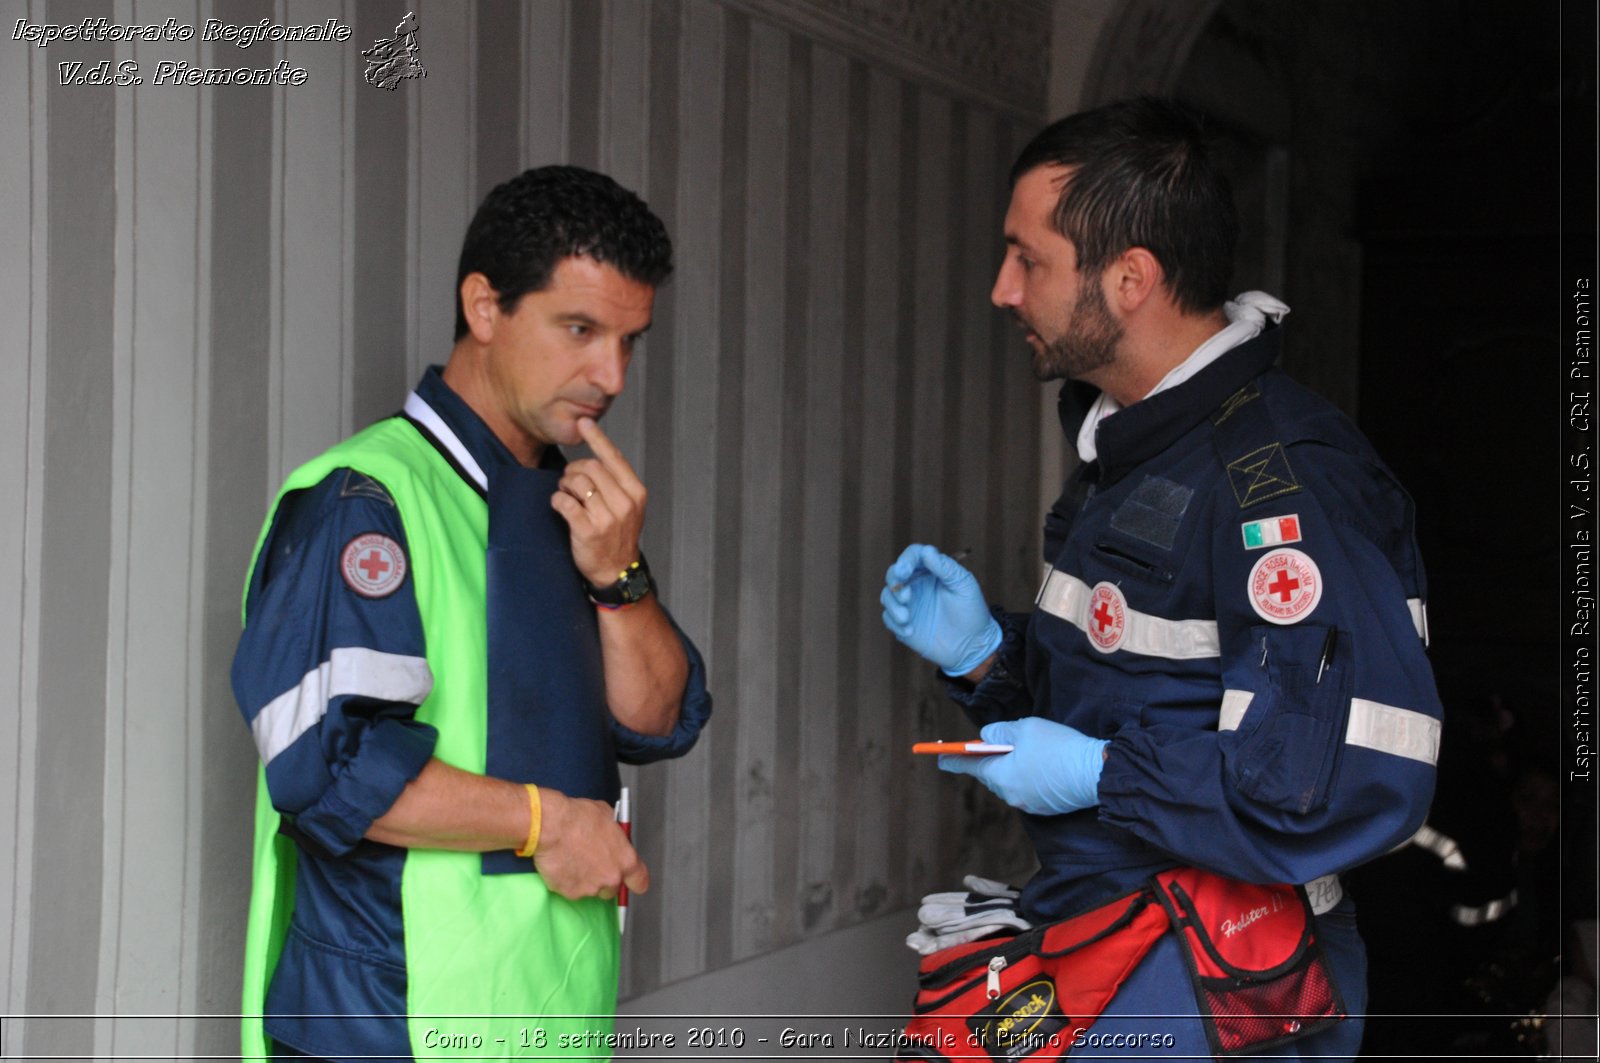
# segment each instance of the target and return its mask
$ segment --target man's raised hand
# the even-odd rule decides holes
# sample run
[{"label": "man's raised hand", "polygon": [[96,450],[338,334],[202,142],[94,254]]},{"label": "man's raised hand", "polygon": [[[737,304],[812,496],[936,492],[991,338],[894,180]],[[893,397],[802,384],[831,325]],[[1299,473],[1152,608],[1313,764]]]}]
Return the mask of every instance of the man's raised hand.
[{"label": "man's raised hand", "polygon": [[630,463],[594,420],[581,417],[577,422],[580,434],[595,456],[568,462],[551,503],[569,525],[574,559],[581,574],[596,587],[608,586],[619,580],[621,572],[640,558],[639,544],[648,493]]}]

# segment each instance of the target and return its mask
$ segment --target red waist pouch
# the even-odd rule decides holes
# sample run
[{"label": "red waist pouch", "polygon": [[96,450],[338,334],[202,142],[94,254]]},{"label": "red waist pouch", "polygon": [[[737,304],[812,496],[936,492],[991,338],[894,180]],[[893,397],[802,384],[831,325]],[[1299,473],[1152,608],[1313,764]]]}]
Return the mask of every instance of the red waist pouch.
[{"label": "red waist pouch", "polygon": [[1013,935],[964,944],[924,957],[919,970],[919,991],[896,1058],[908,1060],[1055,1060],[1066,1056],[1079,1032],[1090,1028],[1158,938],[1176,925],[1180,931],[1203,1022],[1214,1053],[1231,1055],[1268,1048],[1313,1033],[1344,1017],[1343,1009],[1316,942],[1310,909],[1299,887],[1250,885],[1185,867],[1157,875],[1149,886],[1075,917]]},{"label": "red waist pouch", "polygon": [[1064,1057],[1079,1031],[1087,1028],[1104,1009],[1117,988],[1169,926],[1169,916],[1148,887],[1070,919],[1029,930],[1012,937],[987,939],[936,952],[922,961],[914,1010],[897,1059],[1049,1060]]}]

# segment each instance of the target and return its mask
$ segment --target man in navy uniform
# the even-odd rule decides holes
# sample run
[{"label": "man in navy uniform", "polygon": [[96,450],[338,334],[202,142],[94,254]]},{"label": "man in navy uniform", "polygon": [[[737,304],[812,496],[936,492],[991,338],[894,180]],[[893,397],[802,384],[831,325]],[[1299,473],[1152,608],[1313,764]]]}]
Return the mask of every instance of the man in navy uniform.
[{"label": "man in navy uniform", "polygon": [[[1191,866],[1241,882],[1304,885],[1328,967],[1350,1017],[1275,1050],[1324,1058],[1356,1054],[1365,1000],[1363,949],[1337,874],[1402,844],[1421,826],[1432,793],[1442,714],[1424,649],[1423,571],[1414,545],[1411,502],[1360,434],[1338,411],[1275,368],[1288,306],[1258,291],[1226,300],[1237,227],[1229,189],[1211,163],[1197,120],[1178,106],[1146,97],[1074,115],[1044,129],[1016,160],[994,300],[1024,328],[1038,378],[1079,380],[1100,390],[1086,416],[1062,421],[1082,460],[1044,521],[1045,580],[1031,613],[990,610],[972,574],[932,546],[911,545],[889,569],[882,597],[886,627],[942,670],[985,740],[1015,746],[1006,756],[941,758],[941,768],[973,775],[1022,813],[1041,866],[1020,896],[1020,913],[1035,924],[1059,920],[1136,890],[1157,870]],[[1177,934],[1165,934],[1121,986],[1093,1033],[1161,1033],[1165,1053],[1212,1055]],[[1149,1054],[1106,1037],[1093,1049],[1100,1054]]]}]

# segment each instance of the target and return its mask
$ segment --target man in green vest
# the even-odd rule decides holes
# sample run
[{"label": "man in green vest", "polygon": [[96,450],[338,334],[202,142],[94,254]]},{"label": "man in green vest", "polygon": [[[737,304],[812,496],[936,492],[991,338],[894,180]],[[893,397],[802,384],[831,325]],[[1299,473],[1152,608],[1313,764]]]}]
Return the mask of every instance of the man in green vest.
[{"label": "man in green vest", "polygon": [[[243,1048],[245,1058],[524,1058],[605,1055],[616,1002],[619,890],[645,891],[649,873],[613,817],[619,762],[642,763],[687,753],[711,712],[701,657],[661,605],[639,545],[647,494],[636,472],[599,426],[651,321],[655,290],[671,273],[671,244],[661,223],[636,196],[602,175],[569,166],[528,171],[491,191],[470,224],[458,264],[456,341],[444,369],[430,368],[399,413],[339,444],[290,474],[264,524],[244,598],[244,629],[233,667],[234,692],[262,756],[245,974]],[[593,456],[567,461],[558,448],[581,443]]]}]

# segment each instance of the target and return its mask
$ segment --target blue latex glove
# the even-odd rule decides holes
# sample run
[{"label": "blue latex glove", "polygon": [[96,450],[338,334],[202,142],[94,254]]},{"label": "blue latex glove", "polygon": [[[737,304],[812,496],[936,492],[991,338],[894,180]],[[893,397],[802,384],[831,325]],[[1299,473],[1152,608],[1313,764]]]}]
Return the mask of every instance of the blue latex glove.
[{"label": "blue latex glove", "polygon": [[897,639],[952,676],[962,676],[981,665],[1002,643],[1002,629],[990,613],[976,578],[967,569],[932,546],[915,544],[908,546],[886,572],[885,586],[880,596],[883,624]]},{"label": "blue latex glove", "polygon": [[1029,717],[1017,720],[992,723],[983,727],[980,733],[985,742],[1012,744],[1016,748],[1009,754],[982,756],[940,755],[938,765],[941,770],[975,776],[1000,798],[1022,811],[1037,815],[1057,815],[1076,811],[1098,805],[1098,782],[1103,768],[1105,740],[1091,738],[1071,727],[1038,717]]}]

